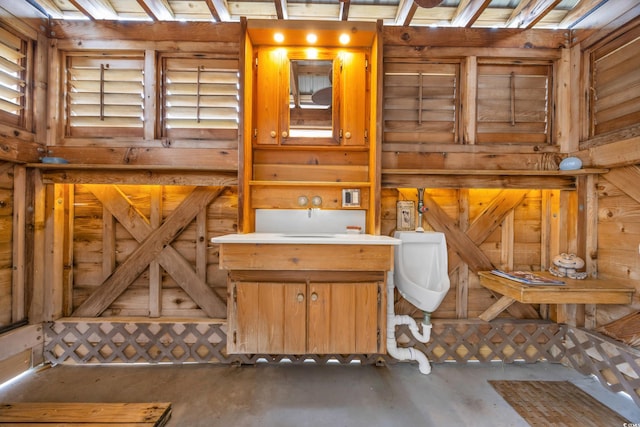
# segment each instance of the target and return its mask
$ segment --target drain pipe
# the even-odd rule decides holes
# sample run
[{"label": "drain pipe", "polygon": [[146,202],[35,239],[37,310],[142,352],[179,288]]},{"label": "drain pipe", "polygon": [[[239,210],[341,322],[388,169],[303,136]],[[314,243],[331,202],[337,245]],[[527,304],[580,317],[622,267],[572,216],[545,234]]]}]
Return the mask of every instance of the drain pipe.
[{"label": "drain pipe", "polygon": [[423,332],[421,333],[415,320],[411,316],[405,315],[395,315],[394,310],[394,287],[393,272],[389,271],[387,275],[387,352],[394,358],[400,360],[407,360],[418,361],[420,372],[425,375],[431,373],[431,367],[426,355],[422,352],[412,347],[402,348],[398,348],[395,336],[396,325],[407,324],[413,336],[419,341],[425,343],[429,341],[431,329],[430,316],[426,313],[422,324]]}]

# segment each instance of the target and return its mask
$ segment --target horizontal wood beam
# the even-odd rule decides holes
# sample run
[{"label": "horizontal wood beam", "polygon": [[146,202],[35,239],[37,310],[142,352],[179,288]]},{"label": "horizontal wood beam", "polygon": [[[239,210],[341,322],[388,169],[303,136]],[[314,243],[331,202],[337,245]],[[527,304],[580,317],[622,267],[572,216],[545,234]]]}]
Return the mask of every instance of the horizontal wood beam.
[{"label": "horizontal wood beam", "polygon": [[569,36],[565,30],[543,30],[501,29],[497,31],[492,29],[466,28],[441,28],[394,26],[385,26],[382,31],[384,48],[394,45],[417,47],[420,52],[425,52],[432,47],[475,47],[482,48],[491,47],[535,49],[540,48],[552,48],[569,47]]},{"label": "horizontal wood beam", "polygon": [[570,176],[521,176],[501,175],[497,174],[491,175],[465,175],[453,174],[449,175],[435,174],[418,174],[414,175],[404,174],[387,174],[383,172],[381,181],[383,188],[448,188],[452,189],[469,188],[493,188],[516,189],[555,189],[576,190],[575,178]]},{"label": "horizontal wood beam", "polygon": [[170,21],[142,22],[129,22],[105,20],[91,22],[71,20],[51,20],[52,37],[60,39],[105,40],[133,40],[156,41],[187,41],[234,42],[240,43],[241,37],[241,25],[237,23],[190,22],[187,26],[181,22]]},{"label": "horizontal wood beam", "polygon": [[94,169],[69,169],[59,168],[42,170],[43,182],[49,184],[53,183],[62,184],[121,184],[144,185],[165,185],[224,186],[229,187],[238,185],[237,172],[217,171],[200,171],[175,169],[162,171],[144,168],[115,169],[107,168],[102,169],[98,167]]}]

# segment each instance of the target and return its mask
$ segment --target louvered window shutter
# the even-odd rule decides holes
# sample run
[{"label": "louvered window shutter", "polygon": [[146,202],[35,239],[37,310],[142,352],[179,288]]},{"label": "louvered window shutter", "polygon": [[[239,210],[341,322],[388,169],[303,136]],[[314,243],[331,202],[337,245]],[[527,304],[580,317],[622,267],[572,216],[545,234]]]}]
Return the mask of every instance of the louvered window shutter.
[{"label": "louvered window shutter", "polygon": [[67,108],[66,135],[77,137],[114,137],[118,136],[135,137],[143,137],[144,105],[144,60],[142,56],[130,57],[69,56],[67,60]]},{"label": "louvered window shutter", "polygon": [[459,118],[456,113],[459,108],[459,64],[426,64],[404,63],[385,63],[384,86],[384,143],[458,143]]},{"label": "louvered window shutter", "polygon": [[525,64],[521,65],[513,64],[482,64],[478,66],[477,103],[477,143],[551,144],[550,114],[551,114],[550,102],[552,90],[551,77],[552,69],[551,65]]},{"label": "louvered window shutter", "polygon": [[161,134],[168,138],[237,140],[239,115],[239,64],[237,60],[215,59],[198,59],[169,57],[162,60],[163,77]]},{"label": "louvered window shutter", "polygon": [[596,136],[610,132],[621,130],[640,123],[640,71],[640,30],[636,30],[597,50],[592,56],[592,83],[590,92],[591,98],[591,136]]},{"label": "louvered window shutter", "polygon": [[23,40],[5,29],[0,28],[0,121],[16,126],[24,126],[24,112],[26,88],[25,69],[26,53],[27,43]]}]

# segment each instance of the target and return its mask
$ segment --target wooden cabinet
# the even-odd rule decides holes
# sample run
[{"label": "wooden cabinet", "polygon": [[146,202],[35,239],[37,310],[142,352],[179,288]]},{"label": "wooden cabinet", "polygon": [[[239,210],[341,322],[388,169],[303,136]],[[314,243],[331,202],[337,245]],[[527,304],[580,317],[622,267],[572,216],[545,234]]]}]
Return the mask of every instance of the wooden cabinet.
[{"label": "wooden cabinet", "polygon": [[[282,145],[298,145],[305,146],[322,145],[366,146],[368,142],[368,126],[370,111],[369,87],[370,83],[368,53],[364,50],[328,49],[316,49],[314,59],[309,59],[307,49],[262,46],[255,51],[255,96],[253,140],[254,144],[259,146]],[[296,77],[312,71],[302,72],[302,66],[309,70],[316,68],[324,74],[328,71],[329,76],[325,76],[327,87],[320,88],[329,90],[329,105],[305,109],[301,108],[299,100],[301,93],[308,98],[314,96],[306,91],[319,89],[304,87],[313,83],[314,78],[323,76],[313,75],[302,84]],[[324,62],[323,66],[314,64]]]},{"label": "wooden cabinet", "polygon": [[229,322],[227,349],[229,353],[272,354],[365,354],[382,352],[384,347],[381,341],[383,325],[381,321],[383,315],[382,298],[385,284],[381,282],[301,282],[295,283],[230,281]]}]

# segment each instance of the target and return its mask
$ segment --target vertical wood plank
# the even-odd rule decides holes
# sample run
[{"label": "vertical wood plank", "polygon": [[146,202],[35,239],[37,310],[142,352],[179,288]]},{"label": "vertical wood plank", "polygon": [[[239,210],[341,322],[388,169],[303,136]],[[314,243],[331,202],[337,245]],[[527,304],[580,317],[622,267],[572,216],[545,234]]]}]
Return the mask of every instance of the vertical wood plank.
[{"label": "vertical wood plank", "polygon": [[207,238],[207,207],[197,214],[196,219],[196,264],[195,271],[199,278],[204,282],[206,282],[208,241]]},{"label": "vertical wood plank", "polygon": [[308,319],[307,352],[317,354],[326,354],[330,352],[329,344],[330,340],[331,320],[330,301],[331,303],[331,285],[324,283],[310,283],[308,287]]},{"label": "vertical wood plank", "polygon": [[470,56],[464,59],[463,68],[462,79],[461,83],[462,87],[461,91],[462,97],[461,122],[463,138],[462,143],[471,145],[476,143],[476,125],[477,103],[477,57]]},{"label": "vertical wood plank", "polygon": [[[161,268],[157,260],[152,260],[149,265],[149,313],[150,317],[160,317],[162,310],[162,277]],[[152,186],[150,192],[150,225],[154,230],[161,226],[163,206],[162,202],[163,196],[163,188],[160,186]]]},{"label": "vertical wood plank", "polygon": [[102,276],[104,280],[110,275],[115,268],[116,262],[116,252],[115,219],[109,210],[105,207],[103,207],[103,219],[102,242]]},{"label": "vertical wood plank", "polygon": [[32,244],[29,259],[33,269],[26,269],[32,282],[31,291],[27,293],[27,310],[30,323],[40,323],[44,321],[44,285],[45,263],[45,216],[46,194],[40,170],[32,170],[30,174],[31,175],[29,180],[31,184],[28,188],[33,188],[33,192],[28,199],[32,211],[30,232],[27,237]]},{"label": "vertical wood plank", "polygon": [[356,284],[352,283],[332,283],[327,286],[330,290],[330,311],[331,315],[330,328],[330,336],[329,353],[335,353],[342,352],[347,353],[351,353],[355,352],[356,346]]},{"label": "vertical wood plank", "polygon": [[284,332],[285,328],[283,304],[284,302],[284,291],[285,285],[282,283],[262,283],[258,285],[258,314],[259,318],[257,327],[258,339],[257,353],[282,353],[284,349]]},{"label": "vertical wood plank", "polygon": [[509,271],[514,269],[514,261],[513,257],[514,249],[514,221],[515,217],[513,209],[505,217],[502,222],[501,239],[501,269]]},{"label": "vertical wood plank", "polygon": [[306,308],[307,302],[306,283],[289,283],[285,285],[283,306],[284,314],[284,333],[283,354],[304,354],[306,351]]},{"label": "vertical wood plank", "polygon": [[254,282],[236,282],[236,303],[234,304],[236,308],[236,320],[237,328],[234,332],[236,333],[235,344],[238,352],[244,353],[257,352],[258,347],[259,301],[259,284]]},{"label": "vertical wood plank", "polygon": [[156,100],[157,84],[156,79],[158,75],[157,68],[156,51],[152,49],[145,50],[144,63],[144,131],[144,140],[154,140],[156,137]]},{"label": "vertical wood plank", "polygon": [[25,268],[26,224],[26,168],[16,164],[13,168],[13,215],[12,258],[13,271],[12,278],[12,322],[17,322],[22,320],[26,317],[25,296]]},{"label": "vertical wood plank", "polygon": [[379,283],[360,283],[352,285],[355,287],[355,308],[354,306],[355,320],[354,330],[355,336],[355,347],[352,353],[374,353],[378,351],[378,341],[377,332],[380,325],[378,322],[378,293]]},{"label": "vertical wood plank", "polygon": [[575,136],[575,125],[579,120],[575,122],[571,121],[575,118],[574,111],[578,109],[572,101],[572,97],[573,91],[572,82],[576,80],[576,74],[579,69],[579,64],[572,63],[573,56],[571,49],[560,49],[561,57],[557,60],[555,70],[555,88],[556,98],[555,118],[553,122],[555,128],[553,129],[555,142],[560,146],[560,151],[564,153],[577,151],[579,149],[578,144],[578,140]]},{"label": "vertical wood plank", "polygon": [[74,280],[73,269],[74,231],[75,211],[74,207],[75,193],[74,184],[66,184],[64,187],[64,210],[63,221],[64,225],[63,232],[62,264],[63,272],[62,283],[63,291],[63,316],[69,316],[73,310],[73,286]]},{"label": "vertical wood plank", "polygon": [[55,184],[46,186],[45,249],[45,257],[44,264],[46,273],[44,276],[44,317],[45,321],[52,321],[62,317],[62,301],[63,297],[62,282],[63,245],[64,219],[64,185],[60,184]]},{"label": "vertical wood plank", "polygon": [[[47,73],[49,70],[49,46],[51,42],[45,35],[39,32],[38,34],[37,45],[34,68],[33,109],[33,115],[41,119],[35,120],[35,129],[36,141],[47,141],[48,124],[49,124],[47,115],[52,113],[47,111],[47,91],[50,85],[56,84],[53,75]],[[50,130],[55,133],[55,127]]]},{"label": "vertical wood plank", "polygon": [[46,42],[49,47],[48,64],[49,64],[47,84],[48,96],[48,109],[47,126],[48,130],[46,134],[46,147],[52,147],[56,145],[58,138],[64,135],[64,130],[65,120],[62,119],[64,109],[64,101],[61,96],[60,91],[61,87],[61,56],[57,46],[57,40],[51,39]]},{"label": "vertical wood plank", "polygon": [[[460,262],[458,269],[458,279],[456,291],[456,318],[461,319],[466,319],[468,316],[468,304],[469,282],[469,270],[468,265],[464,262]],[[469,228],[469,213],[470,209],[469,202],[469,189],[462,189],[458,191],[458,218],[460,230],[466,233]]]}]

